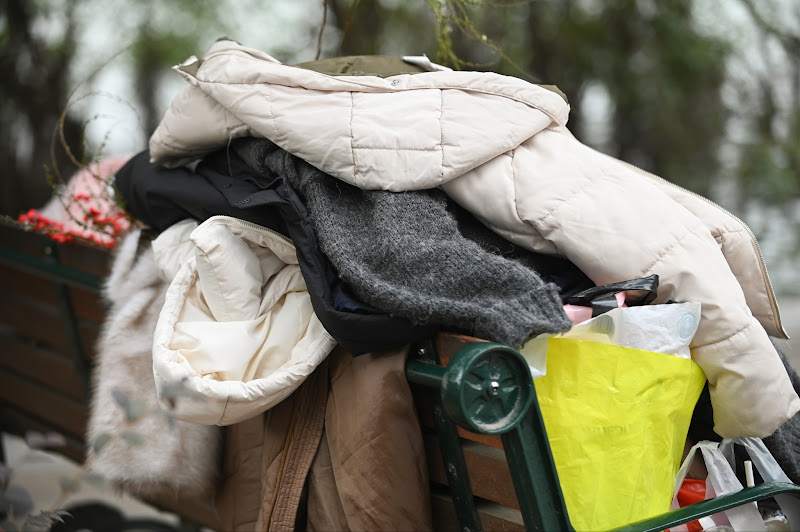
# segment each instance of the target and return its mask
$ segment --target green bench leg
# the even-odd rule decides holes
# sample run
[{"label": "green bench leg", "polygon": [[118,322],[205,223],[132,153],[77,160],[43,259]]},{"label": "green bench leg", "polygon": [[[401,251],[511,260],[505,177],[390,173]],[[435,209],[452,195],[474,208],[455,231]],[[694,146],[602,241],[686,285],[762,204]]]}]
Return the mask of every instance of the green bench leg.
[{"label": "green bench leg", "polygon": [[429,399],[432,406],[435,431],[440,448],[457,518],[462,532],[480,532],[482,528],[474,501],[466,464],[456,426],[445,413],[442,407],[440,395],[434,391],[439,389],[445,369],[436,364],[436,355],[433,343],[429,342],[417,349],[419,360],[410,361],[407,366],[406,373],[409,380],[430,388]]}]

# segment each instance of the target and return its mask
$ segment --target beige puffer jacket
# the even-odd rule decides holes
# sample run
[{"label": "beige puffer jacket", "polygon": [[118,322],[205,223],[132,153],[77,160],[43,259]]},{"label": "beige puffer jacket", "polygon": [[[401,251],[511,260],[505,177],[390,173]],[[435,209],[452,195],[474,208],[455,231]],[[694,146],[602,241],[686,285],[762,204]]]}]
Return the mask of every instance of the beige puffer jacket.
[{"label": "beige puffer jacket", "polygon": [[265,137],[329,174],[361,188],[399,191],[439,187],[503,237],[528,249],[567,256],[598,285],[658,273],[661,281],[658,301],[700,301],[703,318],[692,345],[693,356],[708,377],[714,410],[716,432],[723,436],[767,436],[800,409],[800,402],[767,335],[784,336],[774,296],[755,239],[743,223],[708,201],[579,143],[566,128],[569,106],[555,93],[519,79],[491,73],[435,72],[381,78],[370,76],[333,76],[282,64],[266,54],[223,39],[214,44],[202,61],[192,57],[176,69],[190,84],[178,94],[149,143],[153,161],[169,165],[180,164],[226,145],[230,138],[245,136]]},{"label": "beige puffer jacket", "polygon": [[[289,239],[263,227],[227,216],[214,216],[199,225],[191,219],[180,222],[162,232],[153,243],[156,259],[166,278],[172,279],[155,329],[153,345],[153,371],[159,399],[166,402],[172,397],[178,397],[173,413],[177,419],[202,424],[230,425],[260,414],[288,397],[326,357],[336,344],[316,317],[297,261],[295,249]],[[180,398],[189,395],[193,400]]]}]

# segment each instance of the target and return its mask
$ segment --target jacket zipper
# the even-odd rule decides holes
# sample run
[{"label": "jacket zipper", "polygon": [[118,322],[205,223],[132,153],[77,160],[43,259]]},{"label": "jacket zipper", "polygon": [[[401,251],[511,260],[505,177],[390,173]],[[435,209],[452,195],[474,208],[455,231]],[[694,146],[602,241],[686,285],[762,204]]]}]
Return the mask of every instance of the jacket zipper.
[{"label": "jacket zipper", "polygon": [[[739,218],[715,202],[703,196],[669,181],[661,177],[644,170],[630,163],[612,157],[614,160],[620,162],[631,169],[644,176],[667,184],[691,195],[719,209],[741,224],[747,231],[756,250],[759,264],[763,278],[766,282],[766,291],[774,317],[776,324],[785,337],[789,337],[782,323],[777,302],[767,269],[763,255],[757,240],[751,229]],[[608,155],[593,149],[593,150],[602,155],[607,157],[611,157]]]},{"label": "jacket zipper", "polygon": [[223,217],[226,219],[237,225],[259,232],[266,233],[277,237],[286,243],[294,247],[293,241],[288,237],[276,231],[266,227],[244,220],[233,217]]}]

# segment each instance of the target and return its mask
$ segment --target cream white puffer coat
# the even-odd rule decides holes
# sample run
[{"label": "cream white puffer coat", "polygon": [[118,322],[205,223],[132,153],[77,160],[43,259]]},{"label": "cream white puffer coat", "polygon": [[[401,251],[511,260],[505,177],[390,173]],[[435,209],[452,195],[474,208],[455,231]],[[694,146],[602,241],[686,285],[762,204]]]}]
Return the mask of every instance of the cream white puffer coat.
[{"label": "cream white puffer coat", "polygon": [[658,301],[700,301],[703,318],[692,345],[693,357],[708,376],[715,417],[715,431],[724,437],[768,435],[800,409],[800,403],[767,333],[785,337],[774,296],[754,237],[742,222],[708,201],[579,143],[566,128],[569,107],[558,94],[516,78],[490,73],[462,72],[432,72],[383,78],[368,76],[332,76],[281,64],[267,54],[226,40],[216,42],[202,61],[193,57],[175,69],[190,83],[177,96],[149,142],[153,161],[176,166],[227,144],[230,138],[245,136],[265,137],[329,174],[361,188],[399,191],[439,187],[503,237],[528,249],[567,256],[598,285],[658,273],[661,281]]},{"label": "cream white puffer coat", "polygon": [[189,220],[177,224],[164,231],[153,243],[156,259],[165,277],[171,280],[155,331],[153,349],[153,369],[159,397],[163,402],[175,397],[175,416],[181,420],[204,424],[228,425],[256,416],[288,397],[324,359],[336,344],[316,317],[297,260],[294,246],[283,236],[251,223],[225,216],[215,216],[200,224]]}]

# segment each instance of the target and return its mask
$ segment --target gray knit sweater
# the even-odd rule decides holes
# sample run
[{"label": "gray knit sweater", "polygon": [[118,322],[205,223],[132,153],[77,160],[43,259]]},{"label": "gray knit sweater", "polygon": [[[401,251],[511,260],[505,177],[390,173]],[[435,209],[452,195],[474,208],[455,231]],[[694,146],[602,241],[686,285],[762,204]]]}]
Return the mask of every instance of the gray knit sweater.
[{"label": "gray knit sweater", "polygon": [[331,177],[266,140],[239,139],[230,146],[268,182],[276,176],[283,177],[301,196],[313,221],[321,248],[341,277],[363,301],[393,315],[498,342],[517,348],[530,338],[541,333],[563,332],[571,327],[555,285],[544,283],[538,274],[527,265],[499,254],[501,246],[483,245],[464,236],[443,192],[436,190],[403,192],[365,191]]}]

